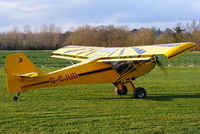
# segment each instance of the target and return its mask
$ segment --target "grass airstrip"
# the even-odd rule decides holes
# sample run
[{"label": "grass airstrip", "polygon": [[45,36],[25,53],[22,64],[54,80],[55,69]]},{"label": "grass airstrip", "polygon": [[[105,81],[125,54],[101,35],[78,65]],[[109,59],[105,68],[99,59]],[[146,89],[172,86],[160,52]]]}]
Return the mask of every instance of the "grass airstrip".
[{"label": "grass airstrip", "polygon": [[131,90],[126,96],[117,96],[114,92],[114,86],[110,84],[75,85],[56,87],[47,88],[25,92],[22,94],[17,102],[12,101],[13,94],[6,92],[6,78],[3,67],[5,57],[9,54],[21,52],[26,54],[42,71],[47,72],[58,69],[58,67],[63,67],[70,64],[66,60],[54,59],[49,59],[51,51],[0,51],[0,133],[4,134],[17,133],[37,133],[41,134],[52,133],[84,133],[123,134],[132,133],[147,134],[173,133],[182,134],[188,133],[195,134],[200,133],[200,53],[189,53],[182,56],[169,63],[166,69],[167,73],[163,73],[161,69],[157,67],[150,73],[144,76],[139,78],[135,81],[135,85],[144,87],[147,91],[147,97],[144,99],[133,99]]}]

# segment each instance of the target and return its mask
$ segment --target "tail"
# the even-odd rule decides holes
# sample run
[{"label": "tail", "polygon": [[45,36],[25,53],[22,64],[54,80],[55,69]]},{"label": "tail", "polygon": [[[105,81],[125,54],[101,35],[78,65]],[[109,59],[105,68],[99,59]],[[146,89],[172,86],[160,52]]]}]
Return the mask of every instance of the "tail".
[{"label": "tail", "polygon": [[23,54],[14,54],[6,57],[6,65],[7,83],[7,90],[13,93],[21,92],[23,91],[21,87],[22,83],[23,82],[28,80],[33,79],[43,74],[27,57]]}]

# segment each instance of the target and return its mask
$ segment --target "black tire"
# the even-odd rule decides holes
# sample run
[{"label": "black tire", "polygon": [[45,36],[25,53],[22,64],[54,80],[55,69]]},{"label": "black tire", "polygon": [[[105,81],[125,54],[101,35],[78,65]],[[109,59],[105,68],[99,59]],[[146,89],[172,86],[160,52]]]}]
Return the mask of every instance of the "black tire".
[{"label": "black tire", "polygon": [[116,88],[116,93],[119,95],[125,95],[129,92],[128,91],[127,87],[123,85],[122,88],[122,90],[120,90]]},{"label": "black tire", "polygon": [[17,95],[16,97],[15,95],[13,98],[13,101],[17,101],[18,99]]},{"label": "black tire", "polygon": [[141,87],[137,87],[135,90],[134,97],[140,99],[141,98],[145,98],[146,94],[146,90],[145,89]]}]

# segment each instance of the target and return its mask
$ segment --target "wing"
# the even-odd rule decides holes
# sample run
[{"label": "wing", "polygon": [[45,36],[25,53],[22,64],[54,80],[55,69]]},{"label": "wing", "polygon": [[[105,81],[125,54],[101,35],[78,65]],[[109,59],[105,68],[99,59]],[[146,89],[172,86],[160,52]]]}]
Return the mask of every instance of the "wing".
[{"label": "wing", "polygon": [[102,57],[103,56],[107,54],[111,54],[117,50],[121,48],[114,47],[112,48],[99,47],[95,47],[79,46],[67,46],[62,48],[61,48],[53,52],[52,53],[51,57],[61,58],[70,60],[85,61],[91,61]]},{"label": "wing", "polygon": [[176,57],[177,56],[187,52],[197,46],[196,45],[196,44],[191,42],[187,42],[185,43],[180,43],[166,44],[150,45],[144,46],[124,47],[112,47],[108,48],[102,47],[96,47],[76,46],[67,46],[52,52],[52,57],[63,58],[70,60],[87,61],[97,60],[98,58],[98,62],[108,62],[117,61],[138,60],[149,60],[152,56],[157,55],[164,55],[170,60]]},{"label": "wing", "polygon": [[94,47],[78,46],[68,46],[61,48],[53,52],[52,51],[52,56],[50,57],[62,58],[70,60],[84,61],[88,59],[93,57],[94,56],[99,54],[102,49],[105,49],[102,47]]},{"label": "wing", "polygon": [[[102,58],[107,59],[122,59],[124,60],[130,58],[130,57],[136,60],[145,60],[151,57],[155,55],[165,55],[170,61],[179,55],[183,54],[196,47],[196,44],[191,42],[187,42],[185,43],[181,43],[163,44],[154,45],[140,46],[128,47],[124,48],[120,48],[116,51],[115,52],[104,55]],[[144,59],[145,57],[146,59]]]}]

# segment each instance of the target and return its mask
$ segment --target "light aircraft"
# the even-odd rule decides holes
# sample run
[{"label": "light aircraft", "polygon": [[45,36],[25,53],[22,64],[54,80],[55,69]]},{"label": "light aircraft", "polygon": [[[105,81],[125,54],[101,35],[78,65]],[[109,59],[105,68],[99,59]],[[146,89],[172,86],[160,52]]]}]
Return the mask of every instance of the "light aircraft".
[{"label": "light aircraft", "polygon": [[144,98],[146,95],[146,90],[141,87],[134,87],[133,81],[139,77],[151,71],[156,65],[161,65],[157,55],[164,55],[168,60],[172,60],[179,55],[183,54],[194,48],[195,48],[196,44],[191,42],[186,42],[184,43],[161,44],[153,45],[142,46],[124,47],[98,47],[76,46],[66,46],[57,50],[53,52],[51,57],[60,58],[72,61],[80,61],[80,62],[71,66],[66,67],[59,70],[48,73],[44,73],[39,70],[25,55],[21,54],[16,54],[10,55],[6,57],[7,88],[9,92],[16,93],[12,100],[17,100],[20,93],[29,90],[40,88],[56,86],[64,85],[79,84],[111,83],[115,84],[116,90],[117,95],[126,95],[128,90],[132,90],[135,98]]}]

